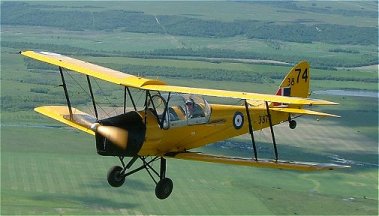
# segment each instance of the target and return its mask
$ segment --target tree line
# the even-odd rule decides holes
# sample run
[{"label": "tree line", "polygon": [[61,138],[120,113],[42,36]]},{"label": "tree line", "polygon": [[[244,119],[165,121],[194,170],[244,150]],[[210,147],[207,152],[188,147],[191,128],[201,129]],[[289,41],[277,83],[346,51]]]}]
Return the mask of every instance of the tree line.
[{"label": "tree line", "polygon": [[284,25],[273,22],[256,21],[248,20],[235,20],[231,22],[226,22],[215,20],[206,20],[175,15],[164,15],[154,16],[143,12],[122,10],[89,11],[79,10],[80,8],[60,10],[59,9],[49,10],[43,7],[36,7],[24,2],[2,2],[1,24],[6,25],[22,25],[43,26],[58,27],[70,30],[111,30],[120,29],[127,32],[148,33],[156,33],[187,36],[206,37],[231,37],[241,35],[251,38],[279,40],[286,41],[306,43],[310,43],[315,41],[328,43],[343,44],[351,44],[374,45],[378,45],[378,29],[374,27],[361,27],[330,24],[309,24],[289,23]]},{"label": "tree line", "polygon": [[[292,63],[297,63],[301,58],[300,56],[288,53],[284,55],[279,53],[275,54],[274,53],[268,54],[251,51],[238,51],[227,49],[223,49],[203,48],[195,50],[191,48],[165,49],[158,49],[150,51],[125,52],[119,51],[114,51],[94,50],[81,48],[65,45],[47,44],[41,43],[19,42],[2,41],[0,46],[15,48],[20,50],[29,49],[44,50],[57,52],[62,54],[90,56],[97,57],[106,57],[117,56],[124,57],[149,58],[180,59],[187,57],[199,57],[201,61],[218,62],[215,60],[211,60],[207,58],[219,58],[240,59],[269,59]],[[331,58],[327,56],[323,57],[318,56],[312,57],[307,57],[307,60],[312,63],[312,67],[315,68],[333,70],[337,67],[356,67],[368,65],[378,64],[377,56],[373,55],[364,55],[357,61],[349,61],[342,59]],[[336,48],[334,49],[330,49],[329,52],[337,52],[357,54],[360,52],[352,50]],[[29,60],[24,61],[29,61],[28,65],[32,64],[37,65],[41,69],[49,69],[50,66]]]},{"label": "tree line", "polygon": [[[158,49],[151,51],[137,52],[128,54],[134,57],[141,57],[145,58],[154,57],[161,56],[159,57],[177,58],[180,56],[203,57],[210,58],[219,58],[242,59],[271,59],[285,62],[296,63],[303,58],[298,55],[288,53],[284,55],[279,53],[277,54],[272,53],[268,54],[257,52],[250,51],[248,52],[231,50],[227,49],[223,49],[203,48],[195,50],[191,48],[178,48],[176,49]],[[336,67],[360,67],[358,66],[377,64],[378,62],[377,56],[373,55],[361,55],[363,56],[360,60],[356,62],[346,61],[342,59],[331,58],[327,56],[325,57],[316,56],[312,57],[307,57],[307,61],[312,62],[313,67],[321,69],[335,70]],[[336,49],[331,49],[330,52],[338,52],[353,53],[358,54],[355,52],[350,50]]]}]

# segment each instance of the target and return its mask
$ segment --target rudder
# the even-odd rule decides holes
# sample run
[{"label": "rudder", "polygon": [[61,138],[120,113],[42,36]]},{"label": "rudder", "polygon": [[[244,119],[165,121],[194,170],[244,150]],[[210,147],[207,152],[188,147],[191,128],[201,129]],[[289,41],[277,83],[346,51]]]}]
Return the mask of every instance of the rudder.
[{"label": "rudder", "polygon": [[[290,70],[290,71],[283,80],[276,93],[276,95],[284,96],[295,97],[307,98],[310,94],[310,66],[308,62],[306,61],[301,61]],[[274,106],[277,106],[282,104],[276,104],[275,102]]]}]

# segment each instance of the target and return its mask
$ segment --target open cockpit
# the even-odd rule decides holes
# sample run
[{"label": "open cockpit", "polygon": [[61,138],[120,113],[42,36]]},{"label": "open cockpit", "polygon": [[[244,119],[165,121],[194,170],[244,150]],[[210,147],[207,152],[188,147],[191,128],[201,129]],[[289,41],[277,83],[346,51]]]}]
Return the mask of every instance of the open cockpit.
[{"label": "open cockpit", "polygon": [[148,108],[154,112],[158,118],[158,122],[162,122],[162,128],[167,129],[171,127],[177,127],[189,125],[202,124],[207,123],[209,120],[211,112],[211,109],[207,101],[202,97],[198,95],[184,94],[172,93],[174,94],[158,94],[152,95],[148,103]]}]

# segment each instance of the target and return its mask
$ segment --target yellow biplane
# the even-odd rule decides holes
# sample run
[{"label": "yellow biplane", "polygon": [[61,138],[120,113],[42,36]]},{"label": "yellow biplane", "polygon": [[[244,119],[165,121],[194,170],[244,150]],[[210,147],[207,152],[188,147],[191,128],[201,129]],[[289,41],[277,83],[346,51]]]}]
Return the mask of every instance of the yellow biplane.
[{"label": "yellow biplane", "polygon": [[[345,167],[340,165],[333,164],[287,161],[279,160],[273,126],[285,122],[289,122],[289,127],[293,130],[296,126],[294,118],[303,115],[314,115],[324,117],[338,117],[335,115],[303,109],[304,106],[321,105],[333,105],[337,103],[309,98],[310,66],[306,61],[302,61],[293,67],[282,82],[275,95],[242,92],[201,88],[184,87],[169,85],[162,81],[135,76],[51,52],[23,51],[20,54],[58,67],[62,81],[62,85],[67,102],[66,106],[43,106],[35,108],[37,112],[95,136],[97,152],[103,156],[115,156],[119,158],[122,166],[114,166],[109,170],[107,179],[109,184],[114,187],[120,187],[124,182],[126,177],[141,170],[145,169],[156,184],[155,193],[159,199],[165,199],[171,194],[173,187],[173,181],[166,177],[166,158],[172,158],[237,165],[307,171],[318,170],[327,170]],[[123,114],[103,119],[99,119],[94,95],[92,90],[90,76],[122,86],[124,91],[124,106],[128,95],[133,105],[133,110],[129,111],[125,108]],[[252,158],[241,158],[203,154],[189,150],[247,133],[251,134],[252,148]],[[72,107],[62,69],[66,69],[86,75],[90,94],[94,107],[95,117]],[[274,152],[274,159],[258,159],[256,146],[253,132],[265,128],[270,128]],[[241,105],[210,104],[201,96],[207,96],[240,99]],[[138,108],[133,99],[130,88],[136,88],[144,91],[144,107]],[[151,164],[160,159],[160,170],[156,171]],[[132,170],[132,166],[140,158],[142,165]],[[131,158],[127,163],[123,162],[125,157]]]}]

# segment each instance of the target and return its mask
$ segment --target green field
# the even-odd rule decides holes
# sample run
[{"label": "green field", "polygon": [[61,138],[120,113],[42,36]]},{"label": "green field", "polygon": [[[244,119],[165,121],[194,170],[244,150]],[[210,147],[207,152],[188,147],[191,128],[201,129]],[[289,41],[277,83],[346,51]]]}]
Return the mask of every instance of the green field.
[{"label": "green field", "polygon": [[[301,14],[296,8],[291,5],[287,7],[285,5],[273,3],[271,4],[255,2],[203,2],[200,4],[196,4],[189,2],[162,2],[158,3],[144,2],[119,2],[113,5],[106,2],[96,2],[96,4],[89,2],[78,2],[72,3],[68,2],[44,2],[45,5],[59,6],[51,10],[66,10],[79,9],[85,11],[92,11],[117,10],[121,8],[131,11],[142,11],[147,14],[158,15],[176,15],[199,18],[210,20],[232,21],[237,19],[256,20],[268,21],[291,22],[309,19],[311,22],[322,23],[345,24],[360,26],[377,26],[376,18],[362,15],[363,12],[372,13],[376,11],[375,2],[370,2],[352,1],[339,3],[339,2],[326,1],[314,3],[310,2],[305,2],[295,3],[299,7],[303,7]],[[362,10],[361,16],[351,16],[352,13]],[[210,8],[217,8],[217,10],[210,10]],[[323,12],[321,17],[319,11]],[[40,5],[37,1],[36,5]]]},{"label": "green field", "polygon": [[[377,44],[341,44],[318,42],[307,43],[249,38],[243,35],[228,37],[199,37],[153,33],[139,33],[120,30],[94,30],[74,31],[52,26],[1,25],[1,215],[163,215],[378,215],[378,98],[321,94],[316,90],[342,90],[372,94],[378,92]],[[349,169],[321,172],[298,172],[233,166],[169,159],[167,175],[174,181],[174,191],[167,200],[158,200],[154,194],[154,184],[144,170],[127,178],[125,185],[119,188],[113,188],[107,184],[106,173],[110,167],[119,164],[118,158],[97,156],[93,137],[41,116],[33,111],[34,106],[66,103],[57,71],[53,68],[27,60],[17,53],[29,49],[44,50],[61,53],[126,72],[163,80],[171,84],[273,94],[293,63],[303,59],[311,60],[312,98],[320,98],[337,102],[339,106],[315,107],[311,109],[336,114],[342,117],[320,119],[309,117],[299,118],[297,130],[290,130],[286,123],[275,127],[280,159],[343,164],[350,165]],[[54,11],[97,11],[116,10],[141,11],[149,15],[166,15],[226,22],[237,20],[250,20],[269,21],[282,25],[297,23],[349,25],[357,27],[377,27],[376,2],[297,2],[293,4],[277,4],[266,2],[180,2],[120,2],[116,5],[105,2],[27,2],[37,8]],[[209,145],[197,150],[214,154],[251,157],[252,151],[248,134],[233,139]],[[104,109],[122,105],[123,88],[96,80],[93,85],[97,101]],[[70,73],[66,79],[74,106],[83,109],[91,106],[91,100],[82,88],[87,89],[85,77]],[[272,149],[269,129],[255,132],[258,148],[258,157],[272,158]],[[258,60],[273,60],[286,62],[290,64],[247,63],[247,56],[258,52]],[[236,104],[240,101],[208,97],[209,102]],[[133,89],[138,98],[141,93]],[[167,54],[180,53],[171,57]],[[192,48],[193,53],[185,53]]]},{"label": "green field", "polygon": [[[105,177],[108,168],[119,162],[114,158],[103,158],[96,155],[93,141],[90,137],[67,128],[44,128],[43,125],[13,124],[2,126],[2,214],[9,214],[160,214],[374,214],[377,209],[375,142],[342,125],[335,125],[331,132],[333,121],[322,121],[315,124],[315,120],[302,120],[297,131],[292,132],[286,127],[277,127],[277,136],[280,141],[279,149],[284,158],[304,160],[310,157],[318,161],[331,162],[331,156],[337,154],[341,157],[351,159],[364,165],[353,164],[351,169],[343,171],[334,171],[318,173],[308,173],[257,169],[173,160],[169,160],[169,176],[174,180],[175,188],[171,197],[164,201],[157,200],[153,194],[154,186],[146,173],[141,172],[129,178],[125,187],[114,189],[107,185]],[[268,136],[267,132],[258,133],[260,146],[267,146],[263,142]],[[302,142],[308,138],[318,138],[309,143]],[[204,151],[218,151],[210,147]],[[353,140],[358,140],[365,145],[359,144]],[[235,153],[239,150],[229,149]]]}]

